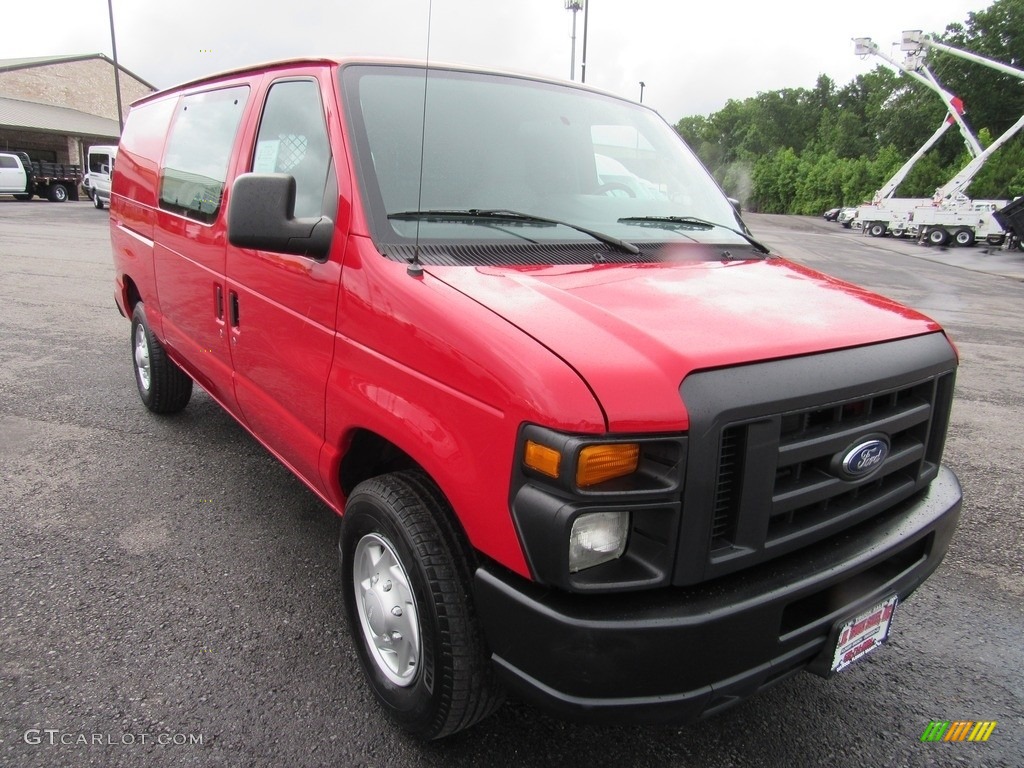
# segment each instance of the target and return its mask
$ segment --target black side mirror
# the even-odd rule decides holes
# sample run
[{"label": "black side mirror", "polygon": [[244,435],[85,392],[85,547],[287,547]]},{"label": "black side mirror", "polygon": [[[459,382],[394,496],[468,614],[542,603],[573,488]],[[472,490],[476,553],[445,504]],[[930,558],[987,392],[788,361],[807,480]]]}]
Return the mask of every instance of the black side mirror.
[{"label": "black side mirror", "polygon": [[334,227],[332,219],[325,217],[294,219],[296,184],[294,177],[286,174],[266,174],[246,173],[237,177],[233,184],[228,212],[228,239],[231,244],[239,247],[308,256],[314,258],[324,258],[329,252]]}]

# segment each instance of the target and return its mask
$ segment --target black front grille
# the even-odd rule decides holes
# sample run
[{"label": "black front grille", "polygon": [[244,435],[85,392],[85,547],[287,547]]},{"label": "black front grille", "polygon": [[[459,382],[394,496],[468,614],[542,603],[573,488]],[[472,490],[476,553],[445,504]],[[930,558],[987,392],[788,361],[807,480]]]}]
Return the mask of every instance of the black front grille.
[{"label": "black front grille", "polygon": [[[890,506],[913,491],[920,480],[932,478],[937,468],[925,460],[936,382],[932,380],[919,385],[861,399],[782,415],[778,458],[766,545],[771,546],[809,529],[833,524],[837,519],[853,521]],[[882,467],[868,480],[853,483],[837,475],[832,466],[833,458],[863,437],[872,434],[884,434],[890,441],[890,453]]]},{"label": "black front grille", "polygon": [[[748,568],[797,550],[811,552],[824,541],[856,527],[883,525],[938,475],[952,399],[957,362],[954,351],[940,332],[873,345],[693,373],[685,378],[679,390],[690,416],[686,478],[682,499],[683,509],[673,582],[680,585],[695,584]],[[888,444],[889,451],[878,469],[859,478],[842,467],[843,460],[874,439]]]},{"label": "black front grille", "polygon": [[[935,405],[951,386],[944,386],[945,375],[908,386],[863,397],[766,416],[722,429],[711,535],[711,553],[740,545],[768,550],[791,547],[802,539],[826,535],[885,511],[926,484],[936,475],[941,451],[941,433],[932,441],[934,415],[945,411]],[[757,458],[761,472],[772,471],[770,502],[761,540],[737,542],[735,533],[743,528],[740,513],[757,505],[743,503],[743,496],[753,484],[747,481],[758,472],[744,472],[751,432],[756,429],[761,448]],[[836,459],[869,436],[883,435],[890,444],[890,452],[880,468],[863,480],[846,479],[835,469]],[[770,455],[765,449],[766,434],[772,444]],[[764,466],[769,457],[773,466]]]}]

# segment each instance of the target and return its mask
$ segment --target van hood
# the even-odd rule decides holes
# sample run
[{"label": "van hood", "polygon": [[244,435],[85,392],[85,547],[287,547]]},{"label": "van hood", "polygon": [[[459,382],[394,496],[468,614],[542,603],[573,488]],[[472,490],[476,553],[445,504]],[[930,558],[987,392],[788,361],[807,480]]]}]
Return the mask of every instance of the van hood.
[{"label": "van hood", "polygon": [[506,319],[565,361],[588,383],[602,407],[609,431],[674,431],[688,428],[689,420],[678,389],[690,372],[859,346],[942,330],[934,321],[893,301],[785,260],[775,258],[757,261],[571,265],[540,267],[427,267],[428,273]]}]

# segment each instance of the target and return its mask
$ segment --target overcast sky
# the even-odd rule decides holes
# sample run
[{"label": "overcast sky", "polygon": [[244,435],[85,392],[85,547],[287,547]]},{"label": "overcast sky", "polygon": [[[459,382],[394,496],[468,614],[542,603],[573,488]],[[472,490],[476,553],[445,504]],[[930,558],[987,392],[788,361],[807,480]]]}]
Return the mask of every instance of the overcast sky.
[{"label": "overcast sky", "polygon": [[[714,113],[728,101],[782,88],[812,87],[822,72],[841,85],[883,63],[875,56],[863,61],[854,55],[851,37],[869,36],[887,50],[905,28],[941,33],[949,22],[965,22],[969,13],[992,5],[988,0],[857,0],[848,3],[817,0],[718,0],[591,0],[587,45],[586,83],[636,100],[645,81],[644,101],[673,123],[683,116]],[[428,0],[113,0],[119,63],[160,88],[209,73],[271,59],[311,54],[368,55],[422,59],[426,55]],[[430,59],[569,79],[572,17],[563,0],[433,0]],[[0,0],[4,30],[0,58],[111,52],[107,0]],[[577,15],[577,81],[580,77],[584,13]]]}]

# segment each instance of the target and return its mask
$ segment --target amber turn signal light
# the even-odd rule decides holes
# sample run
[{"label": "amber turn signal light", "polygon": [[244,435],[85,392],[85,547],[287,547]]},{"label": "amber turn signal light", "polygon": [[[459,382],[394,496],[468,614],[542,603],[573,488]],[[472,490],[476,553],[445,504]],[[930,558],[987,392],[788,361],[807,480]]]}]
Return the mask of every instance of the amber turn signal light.
[{"label": "amber turn signal light", "polygon": [[590,487],[615,478],[626,476],[635,472],[638,466],[640,450],[637,443],[621,443],[617,444],[591,445],[582,449],[579,455],[576,476],[576,484],[582,488]]},{"label": "amber turn signal light", "polygon": [[528,467],[549,477],[558,478],[561,459],[561,453],[553,448],[528,440],[525,447],[524,464]]}]

